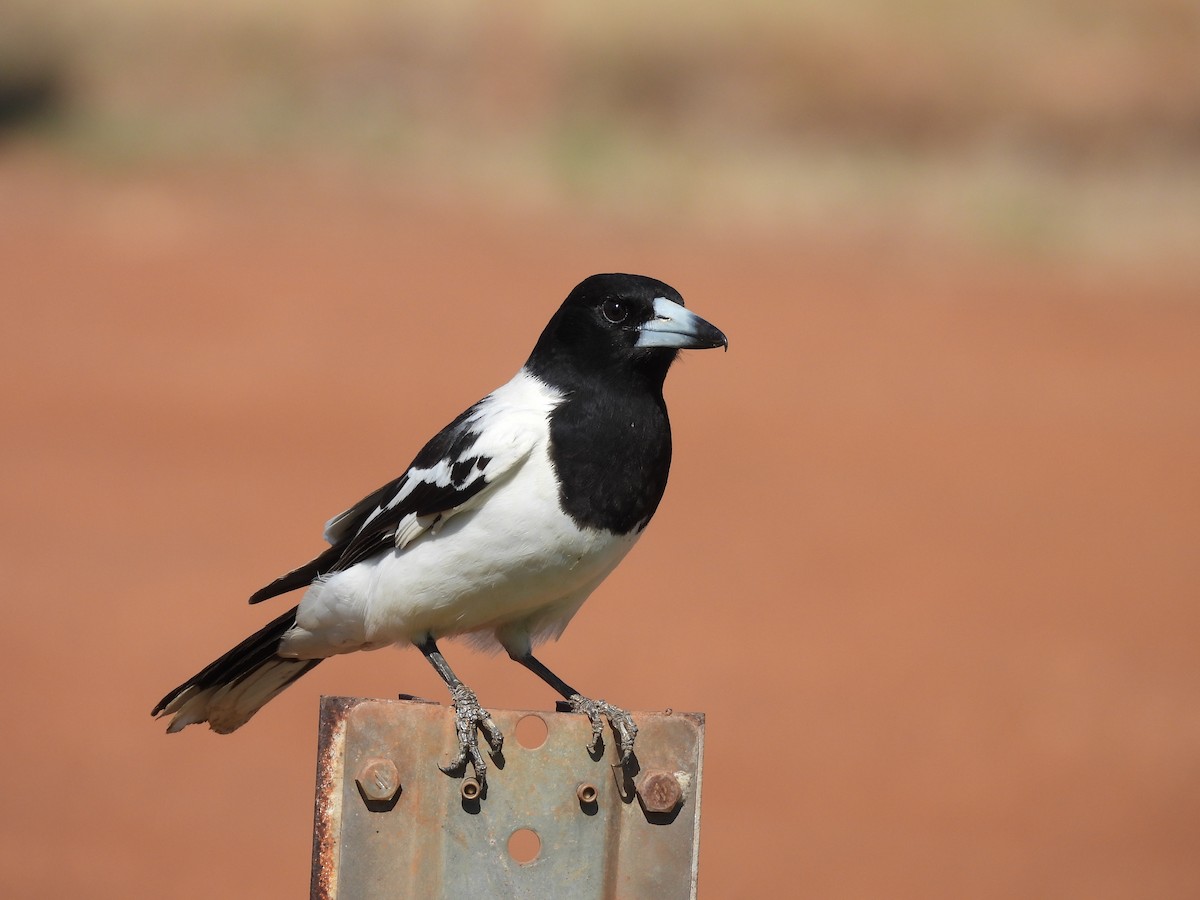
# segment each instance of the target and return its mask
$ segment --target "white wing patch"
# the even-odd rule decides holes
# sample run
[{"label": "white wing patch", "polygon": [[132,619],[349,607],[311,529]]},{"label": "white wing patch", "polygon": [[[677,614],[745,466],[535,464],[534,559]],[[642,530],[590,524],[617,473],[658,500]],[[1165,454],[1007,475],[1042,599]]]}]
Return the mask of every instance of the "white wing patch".
[{"label": "white wing patch", "polygon": [[[402,549],[427,531],[436,534],[449,518],[460,512],[474,508],[484,502],[497,483],[510,476],[528,457],[538,440],[538,433],[525,431],[512,434],[507,446],[492,449],[495,453],[482,468],[475,467],[468,478],[457,488],[465,489],[482,479],[486,486],[462,503],[434,513],[420,516],[410,513],[398,523],[394,539],[396,548]],[[429,469],[412,469],[408,474],[408,480],[387,507],[393,508],[412,492],[418,483],[428,482],[444,488],[451,484],[451,462],[444,460]],[[482,446],[482,440],[455,462],[460,463],[489,455]]]},{"label": "white wing patch", "polygon": [[[453,458],[446,457],[428,467],[413,466],[389,493],[382,490],[371,498],[377,505],[356,530],[358,534],[368,530],[380,515],[400,507],[422,486],[446,489],[448,501],[460,492],[468,495],[465,501],[419,515],[414,511],[399,519],[391,536],[397,548],[402,549],[427,532],[437,533],[449,518],[457,513],[475,508],[484,502],[498,484],[513,475],[538,444],[548,440],[549,414],[563,397],[523,370],[513,379],[480,402],[461,425],[474,439]],[[328,520],[324,534],[326,541],[333,544],[347,537],[349,528],[362,509],[361,503]],[[471,490],[481,479],[484,485]]]},{"label": "white wing patch", "polygon": [[[323,539],[332,546],[347,535],[349,522],[359,513],[359,505],[356,504],[335,516],[324,524]],[[364,522],[360,529],[368,524],[382,512],[382,507],[377,506]]]}]

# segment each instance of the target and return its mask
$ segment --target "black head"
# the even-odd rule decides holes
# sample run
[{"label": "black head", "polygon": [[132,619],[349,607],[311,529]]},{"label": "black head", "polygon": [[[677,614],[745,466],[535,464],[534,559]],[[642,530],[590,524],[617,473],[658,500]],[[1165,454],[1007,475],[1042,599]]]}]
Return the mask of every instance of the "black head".
[{"label": "black head", "polygon": [[597,274],[586,279],[576,286],[546,326],[527,364],[529,369],[554,381],[572,380],[565,375],[635,375],[661,384],[679,349],[728,347],[725,334],[686,308],[678,291],[663,282],[646,276],[623,274]]}]

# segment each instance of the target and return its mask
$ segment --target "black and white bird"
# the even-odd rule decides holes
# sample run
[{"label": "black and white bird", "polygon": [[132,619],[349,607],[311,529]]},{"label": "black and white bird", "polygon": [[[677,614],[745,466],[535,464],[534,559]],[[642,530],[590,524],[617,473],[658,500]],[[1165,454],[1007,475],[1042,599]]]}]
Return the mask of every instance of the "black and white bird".
[{"label": "black and white bird", "polygon": [[163,697],[152,714],[172,716],[168,732],[206,721],[216,733],[232,732],[295,680],[329,656],[397,644],[417,646],[450,688],[455,712],[459,754],[444,770],[463,769],[469,759],[481,784],[487,769],[476,736],[481,729],[495,754],[504,738],[474,693],[456,677],[436,645],[442,637],[465,636],[502,646],[509,656],[539,676],[591,722],[595,753],[607,717],[626,760],[632,752],[637,727],[627,712],[601,700],[588,699],[553,673],[531,653],[536,641],[559,636],[584,601],[632,547],[655,512],[665,491],[672,450],[670,427],[662,391],[667,372],[680,349],[728,347],[725,334],[686,308],[678,292],[661,281],[637,275],[605,274],[588,277],[573,290],[544,329],[528,360],[513,379],[460,414],[425,445],[404,473],[325,524],[326,551],[251,595],[252,604],[305,587],[300,602]]}]

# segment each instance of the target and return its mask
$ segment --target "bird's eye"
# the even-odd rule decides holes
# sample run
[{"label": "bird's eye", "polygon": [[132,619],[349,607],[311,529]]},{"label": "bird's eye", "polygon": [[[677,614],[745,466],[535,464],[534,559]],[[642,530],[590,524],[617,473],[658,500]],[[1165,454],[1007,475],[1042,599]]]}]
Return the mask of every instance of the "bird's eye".
[{"label": "bird's eye", "polygon": [[625,321],[629,315],[629,309],[626,303],[615,299],[609,299],[604,301],[601,307],[602,313],[608,322],[615,324],[619,324]]}]

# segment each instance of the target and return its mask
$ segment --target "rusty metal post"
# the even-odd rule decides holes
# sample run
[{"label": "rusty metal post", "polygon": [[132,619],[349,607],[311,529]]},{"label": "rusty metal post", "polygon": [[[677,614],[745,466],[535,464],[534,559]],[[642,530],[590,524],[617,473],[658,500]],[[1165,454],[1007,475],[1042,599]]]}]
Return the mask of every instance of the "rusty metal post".
[{"label": "rusty metal post", "polygon": [[[311,897],[315,900],[374,900],[378,898],[556,898],[576,900],[646,897],[662,900],[696,897],[704,716],[696,713],[633,713],[639,731],[634,760],[619,766],[611,733],[606,733],[604,754],[594,759],[586,749],[592,733],[585,717],[561,712],[491,710],[506,738],[503,756],[493,760],[482,796],[471,780],[444,774],[437,767],[455,750],[453,714],[449,707],[423,702],[323,697],[321,705]],[[540,728],[517,728],[530,715],[545,723],[545,739]]]}]

